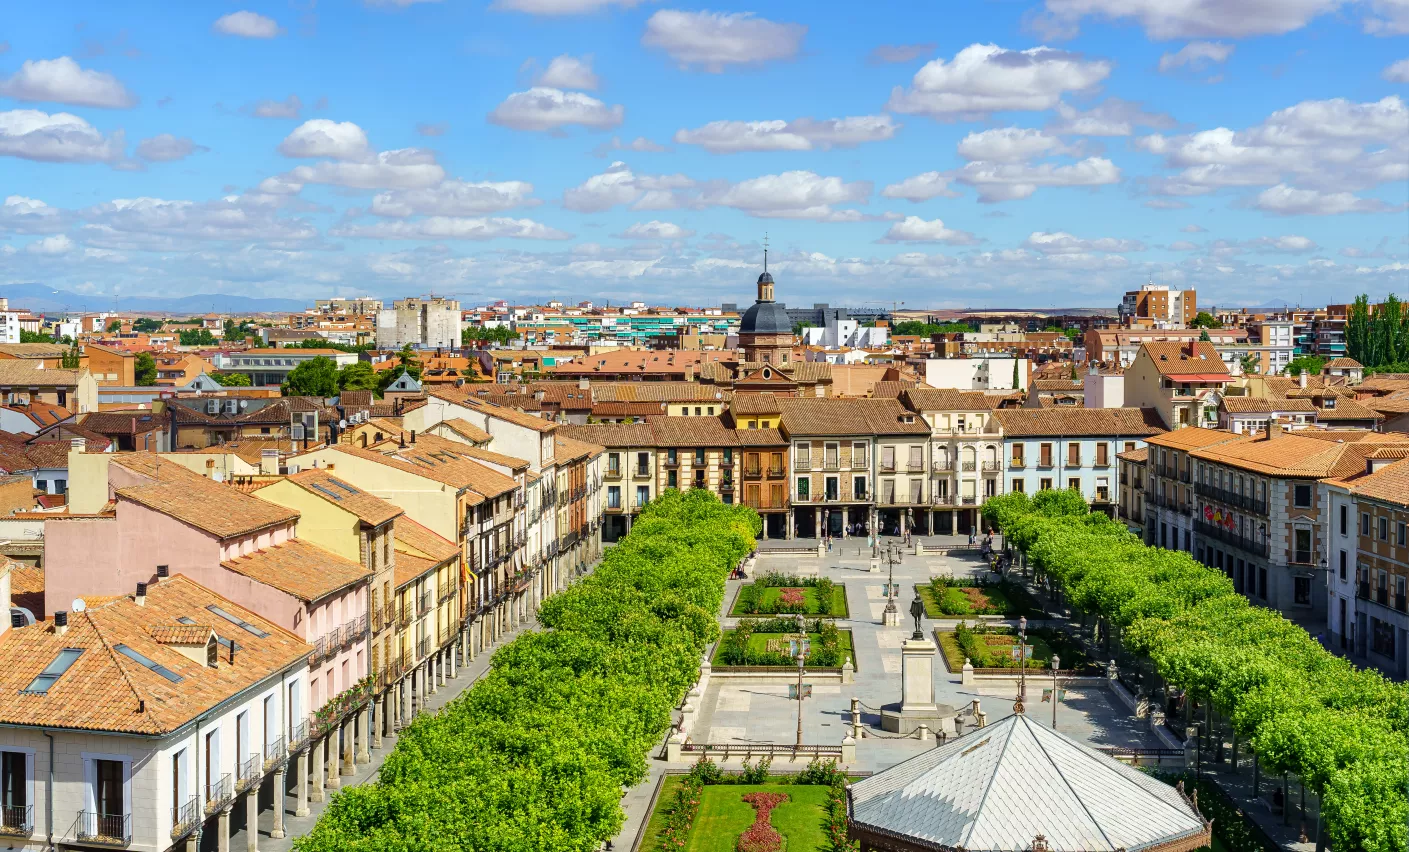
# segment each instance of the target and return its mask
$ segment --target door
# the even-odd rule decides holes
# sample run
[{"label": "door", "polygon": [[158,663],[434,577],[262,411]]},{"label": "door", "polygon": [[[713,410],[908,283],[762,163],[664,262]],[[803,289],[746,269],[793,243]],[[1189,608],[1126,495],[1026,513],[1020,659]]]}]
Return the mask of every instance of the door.
[{"label": "door", "polygon": [[124,767],[121,762],[110,760],[95,760],[95,780],[96,834],[103,837],[122,838],[126,836],[124,814]]},{"label": "door", "polygon": [[22,828],[27,824],[28,784],[26,767],[27,755],[21,752],[6,751],[0,761],[0,796],[3,796],[3,825],[7,828]]}]

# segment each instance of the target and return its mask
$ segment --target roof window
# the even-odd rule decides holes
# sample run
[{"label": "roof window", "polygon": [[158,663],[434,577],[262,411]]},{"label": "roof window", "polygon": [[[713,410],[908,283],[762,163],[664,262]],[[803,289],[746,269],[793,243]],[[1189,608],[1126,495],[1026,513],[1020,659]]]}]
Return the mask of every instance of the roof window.
[{"label": "roof window", "polygon": [[208,605],[207,610],[220,617],[238,626],[257,637],[264,638],[268,637],[270,634],[258,627],[224,610],[220,607],[215,605]]},{"label": "roof window", "polygon": [[46,694],[52,687],[83,653],[83,649],[65,648],[58,655],[21,693],[28,694]]},{"label": "roof window", "polygon": [[123,644],[118,644],[113,649],[173,683],[181,683],[185,678],[164,666],[154,661],[137,651]]}]

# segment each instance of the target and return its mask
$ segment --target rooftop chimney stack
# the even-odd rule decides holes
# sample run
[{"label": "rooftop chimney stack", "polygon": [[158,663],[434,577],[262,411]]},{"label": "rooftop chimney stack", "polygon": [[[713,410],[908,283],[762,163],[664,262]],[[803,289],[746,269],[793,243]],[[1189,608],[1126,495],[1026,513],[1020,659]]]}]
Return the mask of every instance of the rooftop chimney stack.
[{"label": "rooftop chimney stack", "polygon": [[57,636],[63,636],[67,632],[68,626],[68,611],[56,611],[54,614],[54,634]]},{"label": "rooftop chimney stack", "polygon": [[1280,420],[1274,416],[1269,422],[1265,440],[1271,440],[1280,437],[1282,430]]},{"label": "rooftop chimney stack", "polygon": [[156,575],[158,579],[158,582],[169,577],[169,566],[165,565],[158,565],[156,569]]},{"label": "rooftop chimney stack", "polygon": [[1306,389],[1308,385],[1308,372],[1306,369],[1302,369],[1298,376],[1298,384],[1301,389]]},{"label": "rooftop chimney stack", "polygon": [[138,582],[136,588],[135,601],[136,605],[144,607],[146,602],[148,584],[145,582]]}]

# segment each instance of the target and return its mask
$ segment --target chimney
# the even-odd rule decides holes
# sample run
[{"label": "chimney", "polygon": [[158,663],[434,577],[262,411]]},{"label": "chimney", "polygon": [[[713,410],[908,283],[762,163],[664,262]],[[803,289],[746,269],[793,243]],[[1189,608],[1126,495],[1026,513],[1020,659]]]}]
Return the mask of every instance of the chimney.
[{"label": "chimney", "polygon": [[57,636],[62,636],[67,632],[68,626],[68,611],[56,611],[54,614],[54,634]]},{"label": "chimney", "polygon": [[1301,389],[1306,389],[1308,384],[1308,372],[1306,369],[1302,369],[1298,376],[1298,384]]},{"label": "chimney", "polygon": [[410,430],[411,439],[411,443],[413,446],[416,442],[416,430]]},{"label": "chimney", "polygon": [[147,590],[148,585],[146,582],[138,582],[136,588],[135,601],[136,605],[145,607]]},{"label": "chimney", "polygon": [[1280,420],[1274,416],[1270,421],[1268,427],[1265,440],[1271,440],[1280,437],[1282,432]]},{"label": "chimney", "polygon": [[165,565],[158,565],[156,569],[157,582],[158,582],[169,577],[169,566]]},{"label": "chimney", "polygon": [[276,475],[279,471],[279,450],[276,448],[267,448],[261,450],[259,473],[267,475]]},{"label": "chimney", "polygon": [[82,453],[86,451],[86,439],[81,437],[76,437],[70,439],[70,448],[71,452],[75,452]]},{"label": "chimney", "polygon": [[587,377],[583,376],[578,378],[578,389],[583,390],[589,389],[590,385],[590,381]]}]

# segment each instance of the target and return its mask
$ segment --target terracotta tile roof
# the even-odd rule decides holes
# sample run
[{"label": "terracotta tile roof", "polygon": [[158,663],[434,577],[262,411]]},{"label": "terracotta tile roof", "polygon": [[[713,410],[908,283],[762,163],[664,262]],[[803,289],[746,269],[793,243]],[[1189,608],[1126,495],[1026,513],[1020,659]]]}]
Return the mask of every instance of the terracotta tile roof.
[{"label": "terracotta tile roof", "polygon": [[1244,436],[1223,430],[1190,427],[1173,430],[1150,438],[1147,442],[1152,445],[1181,450],[1194,450],[1234,440],[1241,440]]},{"label": "terracotta tile roof", "polygon": [[31,443],[25,450],[25,454],[36,468],[55,468],[68,469],[68,454],[71,448],[71,443],[66,440],[61,441],[42,441]]},{"label": "terracotta tile roof", "polygon": [[1248,413],[1315,413],[1317,409],[1308,400],[1296,399],[1268,399],[1259,397],[1229,396],[1224,395],[1220,401],[1226,411],[1237,414]]},{"label": "terracotta tile roof", "polygon": [[1404,459],[1387,465],[1372,473],[1366,473],[1344,483],[1353,493],[1360,497],[1381,501],[1399,506],[1409,506],[1409,459]]},{"label": "terracotta tile roof", "polygon": [[738,442],[734,430],[726,427],[720,417],[660,416],[649,418],[648,422],[654,433],[656,447],[716,447],[737,446]]},{"label": "terracotta tile roof", "polygon": [[148,411],[137,411],[127,412],[110,411],[84,414],[79,424],[84,428],[103,435],[135,435],[162,428],[164,424],[161,418]]},{"label": "terracotta tile roof", "polygon": [[362,490],[322,469],[309,469],[290,475],[287,479],[307,492],[355,515],[364,523],[374,527],[379,526],[403,514],[403,509]]},{"label": "terracotta tile roof", "polygon": [[1084,408],[1084,395],[1066,393],[1050,393],[1033,397],[1029,406],[1041,409],[1059,409]]},{"label": "terracotta tile roof", "polygon": [[1328,384],[1322,376],[1307,376],[1307,388],[1301,388],[1298,378],[1278,377],[1267,377],[1264,381],[1269,395],[1288,397],[1300,396],[1308,398],[1317,396],[1336,395],[1334,396],[1353,395],[1348,390],[1336,385]]},{"label": "terracotta tile roof", "polygon": [[1396,414],[1409,413],[1409,391],[1396,391],[1380,397],[1367,397],[1359,402],[1374,411],[1384,414]]},{"label": "terracotta tile roof", "polygon": [[665,414],[667,409],[667,403],[663,402],[599,402],[594,404],[593,417],[645,417]]},{"label": "terracotta tile roof", "polygon": [[461,418],[453,418],[442,421],[442,425],[475,444],[490,442],[492,437],[488,432]]},{"label": "terracotta tile roof", "polygon": [[476,398],[462,389],[443,387],[433,387],[427,390],[428,395],[480,411],[489,417],[531,429],[543,433],[554,431],[558,425],[544,419],[510,408],[495,405]]},{"label": "terracotta tile roof", "polygon": [[[37,400],[25,405],[5,405],[1,407],[25,416],[32,422],[42,429],[46,429],[69,420],[73,415],[67,408]],[[0,364],[6,363],[0,360]]]},{"label": "terracotta tile roof", "polygon": [[48,359],[61,357],[69,351],[70,346],[60,343],[41,343],[34,343],[0,344],[0,355],[7,356],[12,359]]},{"label": "terracotta tile roof", "polygon": [[0,359],[0,387],[23,389],[29,387],[73,387],[78,384],[82,371],[69,369],[44,369],[42,364],[35,361],[16,359]]},{"label": "terracotta tile roof", "polygon": [[1409,377],[1398,376],[1386,374],[1378,374],[1367,378],[1354,388],[1358,392],[1373,392],[1377,393],[1409,390]]},{"label": "terracotta tile roof", "polygon": [[45,576],[44,569],[7,559],[10,566],[11,590],[11,595],[42,593],[45,587]]},{"label": "terracotta tile roof", "polygon": [[496,452],[480,447],[470,445],[460,444],[458,450],[460,454],[478,460],[488,462],[508,468],[517,472],[525,470],[531,465],[528,460]]},{"label": "terracotta tile roof", "polygon": [[1135,449],[1129,450],[1117,454],[1116,458],[1135,463],[1147,463],[1149,452],[1148,446]]},{"label": "terracotta tile roof", "polygon": [[560,427],[558,434],[607,448],[615,449],[655,447],[654,429],[647,423],[634,424],[610,424],[564,425]]},{"label": "terracotta tile roof", "polygon": [[917,388],[918,382],[911,380],[897,380],[895,381],[884,381],[876,382],[872,389],[871,396],[875,398],[898,398],[906,390]]},{"label": "terracotta tile roof", "polygon": [[223,539],[244,535],[298,520],[299,512],[258,499],[226,485],[213,482],[193,473],[189,477],[169,475],[168,468],[185,470],[172,462],[161,466],[162,481],[120,489],[116,492],[119,497],[142,505]]},{"label": "terracotta tile roof", "polygon": [[1084,408],[1065,408],[1061,409],[1010,409],[994,411],[994,416],[998,421],[1006,437],[1076,437],[1080,436],[1103,437],[1151,437],[1165,432],[1158,414],[1153,408],[1088,409]]},{"label": "terracotta tile roof", "polygon": [[[0,641],[0,723],[160,736],[177,730],[208,711],[279,672],[301,663],[314,649],[260,615],[223,598],[179,574],[149,588],[145,605],[139,608],[129,595],[69,616],[69,627],[61,637],[50,621],[8,631]],[[178,625],[179,617],[207,623],[215,619],[207,607],[216,606],[265,631],[263,638],[221,621],[222,635],[235,639],[240,647],[232,664],[223,650],[217,667],[211,668],[154,639],[149,630],[156,625]],[[82,650],[70,667],[41,695],[25,691],[65,648]],[[182,680],[178,684],[115,649],[121,644],[171,671]]]},{"label": "terracotta tile roof", "polygon": [[[859,397],[867,397],[872,396],[875,385],[885,379],[887,372],[894,368],[887,364],[872,365],[868,364],[845,364],[833,365],[827,364],[833,384],[832,393],[838,396]],[[803,381],[802,376],[797,376],[796,380]],[[805,362],[811,364],[824,362]]]},{"label": "terracotta tile roof", "polygon": [[1363,365],[1354,359],[1347,357],[1337,357],[1323,364],[1323,370],[1327,368],[1342,369],[1363,369]]},{"label": "terracotta tile roof", "polygon": [[1210,374],[1231,377],[1225,364],[1212,343],[1203,341],[1186,342],[1149,342],[1141,344],[1141,349],[1152,361],[1161,375],[1172,376]]},{"label": "terracotta tile roof", "polygon": [[460,489],[468,489],[479,496],[492,498],[511,491],[517,486],[514,480],[467,456],[463,451],[468,449],[464,443],[425,434],[403,448],[390,442],[385,442],[373,448],[361,448],[345,445],[334,447],[336,451],[374,461]]},{"label": "terracotta tile roof", "polygon": [[222,562],[222,567],[284,592],[306,602],[313,602],[370,577],[372,572],[359,563],[353,562],[301,539],[289,539],[283,543],[234,559]]},{"label": "terracotta tile roof", "polygon": [[395,560],[394,575],[395,588],[399,590],[420,578],[434,572],[442,563],[398,550]]},{"label": "terracotta tile roof", "polygon": [[205,623],[189,625],[181,623],[179,624],[152,624],[147,627],[148,634],[156,641],[163,644],[203,644],[207,643],[212,633],[217,633],[212,623]]},{"label": "terracotta tile roof", "polygon": [[735,429],[736,435],[741,446],[752,447],[762,447],[771,446],[786,447],[789,443],[778,428],[761,428],[759,429]]},{"label": "terracotta tile roof", "polygon": [[[929,434],[929,426],[918,416],[893,399],[786,398],[779,401],[783,411],[782,421],[783,431],[790,436],[857,436],[870,435]],[[914,418],[912,423],[903,422],[906,417]]]},{"label": "terracotta tile roof", "polygon": [[658,402],[713,401],[729,402],[731,394],[717,387],[693,382],[612,382],[608,383],[593,383],[591,387],[593,403],[612,402]]},{"label": "terracotta tile roof", "polygon": [[1322,422],[1376,420],[1381,420],[1385,417],[1373,408],[1349,398],[1342,397],[1337,399],[1334,408],[1322,406],[1317,408],[1317,419]]},{"label": "terracotta tile roof", "polygon": [[965,391],[924,387],[918,387],[906,391],[900,395],[901,401],[918,411],[972,411],[977,412],[997,410],[1006,397],[975,391]]},{"label": "terracotta tile roof", "polygon": [[339,395],[339,404],[348,409],[364,410],[370,407],[375,400],[373,390],[346,390]]},{"label": "terracotta tile roof", "polygon": [[461,552],[459,546],[406,516],[402,516],[396,520],[394,527],[394,542],[399,555],[405,548],[410,548],[430,558],[437,564],[459,557]]},{"label": "terracotta tile roof", "polygon": [[1397,438],[1386,441],[1378,439],[1350,442],[1311,437],[1300,430],[1293,432],[1284,432],[1269,439],[1263,434],[1249,436],[1190,452],[1197,458],[1271,476],[1290,478],[1319,478],[1347,476],[1364,467],[1364,458],[1382,445],[1401,443]]},{"label": "terracotta tile roof", "polygon": [[781,410],[778,404],[779,397],[772,393],[741,392],[734,395],[730,407],[731,411],[736,415],[780,414]]},{"label": "terracotta tile roof", "polygon": [[1033,382],[1035,391],[1043,392],[1072,391],[1079,392],[1085,388],[1082,379],[1068,379],[1038,379]]},{"label": "terracotta tile roof", "polygon": [[554,435],[555,445],[554,459],[556,463],[560,464],[594,457],[601,454],[605,448],[601,445],[594,444],[559,435]]}]

